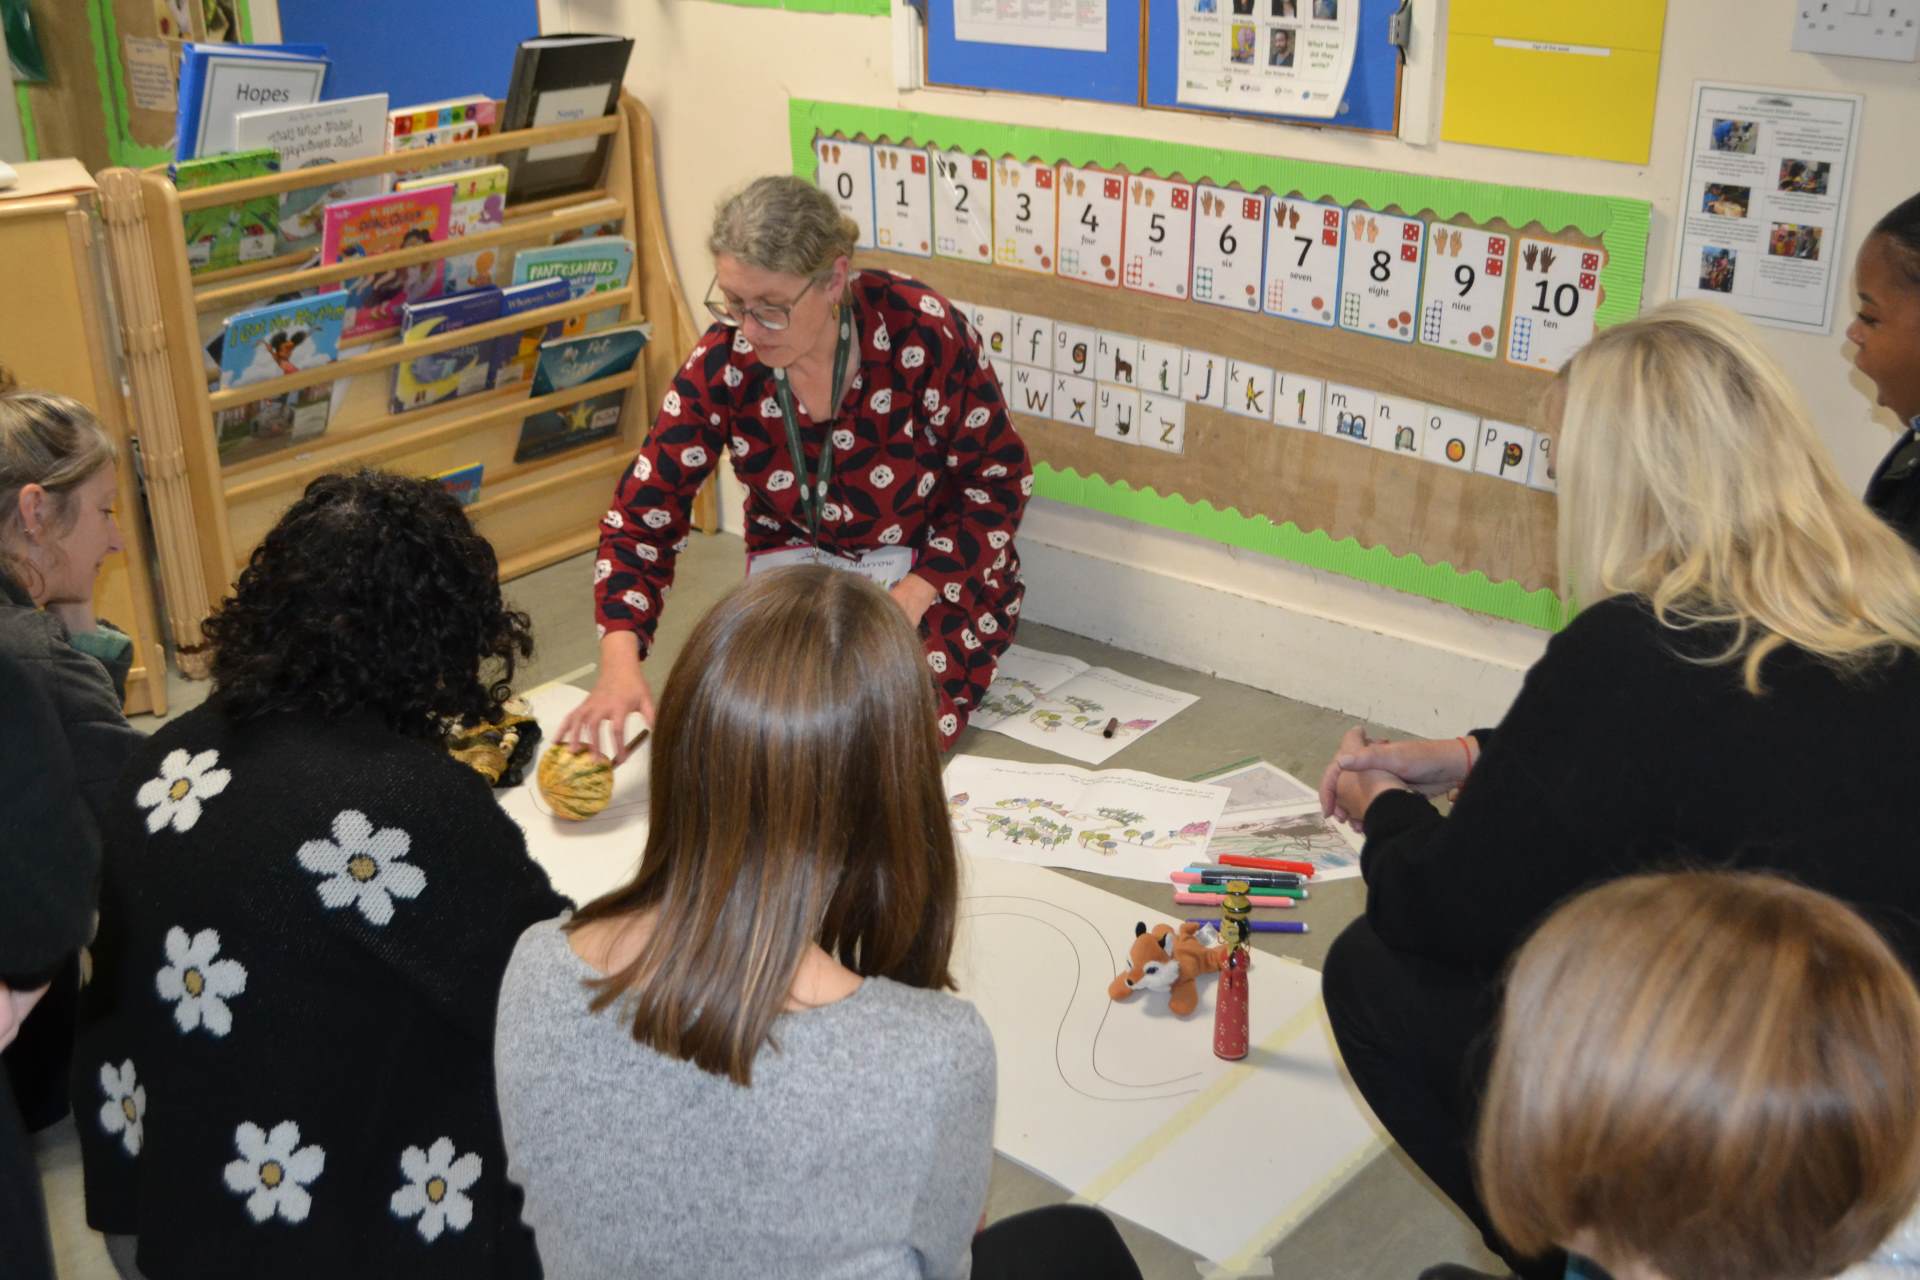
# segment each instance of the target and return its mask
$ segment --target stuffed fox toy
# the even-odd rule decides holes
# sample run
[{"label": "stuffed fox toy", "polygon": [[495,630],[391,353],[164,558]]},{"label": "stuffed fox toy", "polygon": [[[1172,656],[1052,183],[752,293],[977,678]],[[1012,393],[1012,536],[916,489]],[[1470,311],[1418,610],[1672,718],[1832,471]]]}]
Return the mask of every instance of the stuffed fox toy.
[{"label": "stuffed fox toy", "polygon": [[1150,929],[1144,922],[1138,923],[1129,954],[1130,968],[1113,980],[1108,991],[1112,1000],[1122,1000],[1135,991],[1170,991],[1170,1012],[1183,1017],[1193,1012],[1199,1001],[1196,978],[1203,974],[1221,971],[1232,948],[1224,945],[1208,946],[1211,936],[1201,938],[1202,925],[1191,921],[1182,923],[1177,930],[1163,923]]}]

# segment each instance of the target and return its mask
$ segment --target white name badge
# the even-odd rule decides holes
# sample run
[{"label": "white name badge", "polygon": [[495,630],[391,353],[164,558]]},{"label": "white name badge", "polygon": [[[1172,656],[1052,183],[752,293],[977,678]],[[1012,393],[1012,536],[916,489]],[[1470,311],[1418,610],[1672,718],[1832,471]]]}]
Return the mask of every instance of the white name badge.
[{"label": "white name badge", "polygon": [[903,579],[914,566],[914,552],[907,547],[888,547],[872,550],[856,559],[843,556],[822,548],[808,546],[760,552],[749,555],[748,576],[789,566],[817,564],[857,574],[889,590]]}]

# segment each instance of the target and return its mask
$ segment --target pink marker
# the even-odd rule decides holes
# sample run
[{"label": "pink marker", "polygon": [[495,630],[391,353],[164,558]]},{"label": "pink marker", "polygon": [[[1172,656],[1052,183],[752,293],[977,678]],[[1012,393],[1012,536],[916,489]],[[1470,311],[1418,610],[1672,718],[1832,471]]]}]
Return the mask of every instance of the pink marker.
[{"label": "pink marker", "polygon": [[[1173,896],[1176,904],[1187,905],[1222,906],[1225,901],[1225,895],[1186,892],[1176,891]],[[1284,897],[1249,897],[1251,908],[1258,909],[1292,909],[1298,906],[1296,899]]]}]

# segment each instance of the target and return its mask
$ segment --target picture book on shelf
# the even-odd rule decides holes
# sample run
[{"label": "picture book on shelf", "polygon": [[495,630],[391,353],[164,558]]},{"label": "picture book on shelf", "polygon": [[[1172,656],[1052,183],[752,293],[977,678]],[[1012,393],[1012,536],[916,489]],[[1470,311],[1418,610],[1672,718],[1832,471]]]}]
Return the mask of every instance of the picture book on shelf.
[{"label": "picture book on shelf", "polygon": [[[644,326],[632,325],[583,336],[557,339],[542,345],[531,394],[536,398],[630,371],[648,338]],[[596,395],[572,405],[537,412],[525,419],[513,461],[520,462],[540,458],[614,436],[618,430],[627,392],[625,388]]]},{"label": "picture book on shelf", "polygon": [[[248,386],[327,365],[337,360],[348,296],[342,289],[314,296],[276,303],[236,313],[225,322],[220,357],[220,388],[225,389]],[[324,383],[223,410],[216,417],[217,442],[222,463],[237,461],[273,443],[307,440],[323,433],[329,421],[332,384]]]},{"label": "picture book on shelf", "polygon": [[478,500],[485,468],[483,464],[474,464],[437,473],[433,477],[464,507],[472,505]]},{"label": "picture book on shelf", "polygon": [[[543,36],[521,42],[516,52],[501,128],[508,131],[613,115],[634,41],[627,37],[597,34]],[[520,202],[588,189],[599,181],[611,139],[602,135],[533,147],[507,157],[513,172],[513,199]]]},{"label": "picture book on shelf", "polygon": [[218,153],[230,147],[236,115],[270,106],[306,105],[321,99],[330,63],[324,46],[313,44],[259,45],[188,43],[182,46],[178,82],[175,160],[182,161]]},{"label": "picture book on shelf", "polygon": [[[448,238],[455,239],[499,228],[503,224],[507,190],[507,169],[497,164],[444,176],[411,179],[396,184],[396,191],[405,192],[436,185],[451,185],[453,192]],[[446,259],[445,290],[452,293],[497,285],[506,274],[501,268],[507,249],[487,249]]]},{"label": "picture book on shelf", "polygon": [[[387,95],[375,94],[312,104],[244,112],[235,117],[233,142],[239,151],[268,147],[278,152],[282,172],[316,168],[382,154]],[[286,192],[279,197],[279,251],[290,252],[319,246],[325,205],[379,194],[385,190],[384,177],[376,175]]]},{"label": "picture book on shelf", "polygon": [[[267,195],[230,205],[218,206],[186,212],[182,217],[189,267],[193,273],[228,268],[269,258],[275,255],[279,217],[279,197]],[[279,154],[270,148],[183,161],[173,167],[174,185],[182,192],[268,175],[279,171]]]},{"label": "picture book on shelf", "polygon": [[[386,151],[395,153],[467,141],[495,133],[498,122],[498,104],[484,94],[464,97],[400,108],[389,112],[386,131]],[[395,182],[462,171],[477,166],[481,160],[469,157],[395,172]]]},{"label": "picture book on shelf", "polygon": [[[494,387],[499,388],[513,386],[530,379],[537,364],[542,343],[563,336],[564,322],[554,322],[543,326],[536,325],[517,333],[505,335],[496,340]],[[570,288],[563,278],[548,279],[509,286],[502,291],[501,318],[558,304],[569,300]]]},{"label": "picture book on shelf", "polygon": [[[328,265],[445,240],[451,213],[452,188],[442,185],[417,191],[370,197],[328,205],[323,218],[322,262]],[[445,262],[434,260],[422,264],[385,270],[347,281],[348,307],[343,338],[347,340],[391,329],[400,324],[402,306],[441,295]]]},{"label": "picture book on shelf", "polygon": [[[578,299],[593,293],[615,291],[627,286],[635,249],[632,241],[616,235],[574,241],[569,244],[523,249],[514,256],[513,282],[517,284],[552,278],[566,279],[572,298]],[[617,307],[566,320],[564,332],[568,336],[578,336],[618,323]]]},{"label": "picture book on shelf", "polygon": [[[485,390],[491,385],[497,339],[488,339],[404,361],[395,366],[392,407],[396,414]],[[501,290],[487,288],[403,306],[402,343],[416,343],[441,334],[498,319],[501,313]]]}]

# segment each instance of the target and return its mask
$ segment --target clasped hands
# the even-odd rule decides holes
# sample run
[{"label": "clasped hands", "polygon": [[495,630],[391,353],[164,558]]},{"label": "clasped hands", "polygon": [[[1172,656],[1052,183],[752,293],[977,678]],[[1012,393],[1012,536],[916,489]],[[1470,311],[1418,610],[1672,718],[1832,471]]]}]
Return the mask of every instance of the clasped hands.
[{"label": "clasped hands", "polygon": [[1322,813],[1349,823],[1363,831],[1365,814],[1379,795],[1390,790],[1410,790],[1427,796],[1451,795],[1463,784],[1480,751],[1474,739],[1409,740],[1372,740],[1360,725],[1345,734],[1339,748],[1323,774],[1319,790]]}]

